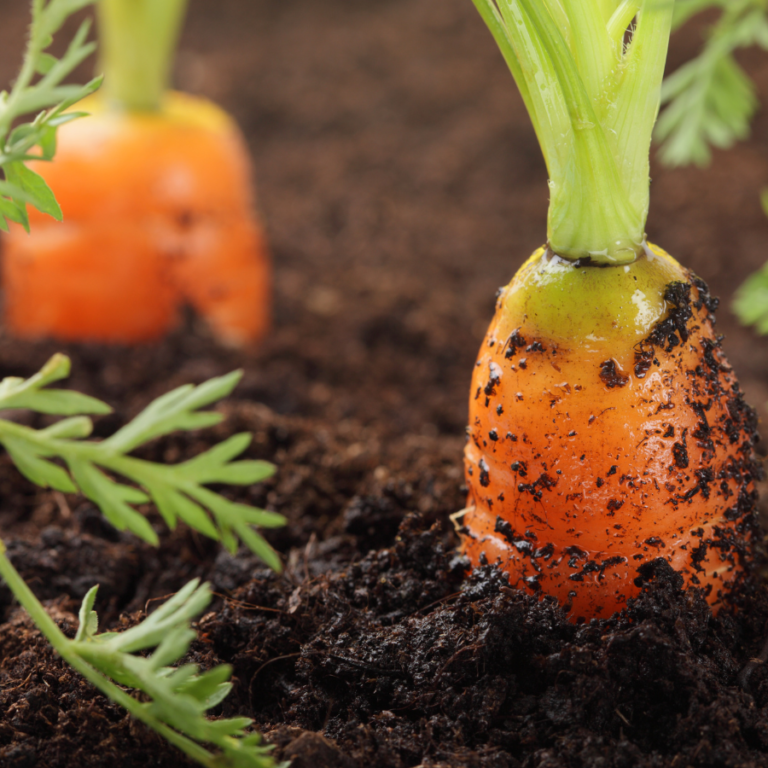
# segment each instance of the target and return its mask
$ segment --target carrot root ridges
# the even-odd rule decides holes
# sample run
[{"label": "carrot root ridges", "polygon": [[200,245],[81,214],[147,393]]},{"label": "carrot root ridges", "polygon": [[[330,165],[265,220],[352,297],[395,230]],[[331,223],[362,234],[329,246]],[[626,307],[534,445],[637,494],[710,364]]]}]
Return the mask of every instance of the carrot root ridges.
[{"label": "carrot root ridges", "polygon": [[713,328],[716,300],[710,298],[706,285],[661,250],[651,245],[633,265],[600,267],[564,261],[543,248],[536,252],[499,296],[496,314],[481,348],[473,377],[465,467],[469,490],[467,510],[461,517],[463,549],[473,563],[498,562],[510,575],[511,585],[557,597],[575,619],[608,616],[639,592],[637,568],[660,556],[682,573],[686,584],[701,587],[715,607],[748,564],[754,522],[756,415],[744,401]]}]

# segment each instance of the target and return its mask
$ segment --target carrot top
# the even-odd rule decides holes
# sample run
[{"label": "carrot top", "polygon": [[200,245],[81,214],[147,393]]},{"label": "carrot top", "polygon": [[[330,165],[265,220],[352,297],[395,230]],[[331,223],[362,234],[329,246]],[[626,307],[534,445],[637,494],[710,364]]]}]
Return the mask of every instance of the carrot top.
[{"label": "carrot top", "polygon": [[537,134],[548,169],[551,198],[548,219],[548,241],[553,252],[572,260],[587,258],[602,264],[629,264],[642,252],[649,201],[649,154],[652,131],[659,108],[660,90],[675,3],[657,0],[473,0],[493,35],[518,85]]},{"label": "carrot top", "polygon": [[104,76],[103,94],[112,106],[130,111],[158,111],[162,106],[164,94],[168,90],[171,69],[180,31],[184,18],[188,0],[100,0],[97,7],[100,42],[100,66]]}]

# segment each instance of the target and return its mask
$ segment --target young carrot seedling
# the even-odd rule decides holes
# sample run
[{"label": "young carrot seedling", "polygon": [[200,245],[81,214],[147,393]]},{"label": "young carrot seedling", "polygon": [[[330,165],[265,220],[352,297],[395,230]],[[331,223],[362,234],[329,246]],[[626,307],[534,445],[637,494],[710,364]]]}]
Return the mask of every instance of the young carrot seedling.
[{"label": "young carrot seedling", "polygon": [[[238,372],[199,385],[181,387],[151,403],[138,417],[102,443],[88,440],[93,425],[86,414],[108,413],[109,408],[98,400],[78,393],[48,388],[49,384],[68,376],[69,359],[57,354],[31,379],[7,378],[0,382],[0,411],[24,409],[66,417],[39,431],[0,417],[0,442],[21,472],[36,484],[66,492],[83,491],[118,529],[128,529],[151,543],[158,543],[155,531],[132,505],[153,500],[171,528],[179,518],[234,551],[240,539],[278,571],[280,559],[252,526],[279,526],[285,520],[279,515],[232,502],[204,486],[211,483],[250,484],[270,476],[275,468],[263,461],[232,461],[246,449],[251,437],[239,434],[190,460],[170,467],[130,457],[132,451],[149,440],[177,430],[197,429],[219,423],[222,415],[199,410],[231,392],[239,379]],[[256,734],[243,732],[250,722],[247,718],[208,721],[203,714],[227,695],[231,670],[225,664],[199,675],[196,665],[168,668],[185,654],[194,636],[189,623],[210,601],[210,589],[194,580],[137,626],[123,633],[96,633],[95,587],[87,594],[80,612],[80,628],[74,640],[66,639],[12,565],[0,539],[0,575],[59,654],[97,688],[201,764],[213,768],[273,768],[274,762]],[[7,229],[7,220],[29,227],[27,204],[60,219],[61,211],[45,181],[24,164],[31,159],[52,160],[56,148],[56,128],[82,115],[65,110],[99,85],[97,80],[83,87],[60,85],[63,78],[94,49],[87,39],[88,23],[83,24],[61,61],[44,52],[52,37],[70,14],[84,7],[92,0],[32,0],[32,23],[22,71],[10,93],[0,93],[0,165],[6,178],[0,182],[0,227]],[[19,118],[30,110],[42,110],[32,122],[19,122]],[[140,690],[144,700],[135,699],[119,685]],[[113,478],[117,475],[136,484],[130,486]],[[203,744],[213,744],[219,751],[212,754]],[[155,648],[147,658],[135,654]]]},{"label": "young carrot seedling", "polygon": [[[285,524],[283,516],[231,501],[204,486],[214,483],[249,485],[271,477],[275,467],[265,461],[231,461],[248,447],[251,435],[241,433],[189,460],[175,465],[158,464],[130,456],[132,451],[151,440],[181,430],[193,430],[213,426],[224,418],[220,413],[198,410],[230,394],[241,377],[239,372],[212,379],[199,386],[184,385],[155,400],[132,421],[105,441],[88,441],[93,425],[86,414],[107,414],[111,409],[100,401],[72,391],[47,389],[47,385],[69,375],[69,358],[56,354],[39,373],[27,380],[6,377],[0,384],[0,410],[23,409],[68,417],[44,429],[38,430],[0,418],[0,442],[21,472],[35,484],[71,493],[80,491],[100,507],[109,521],[120,530],[129,530],[150,544],[158,545],[157,533],[133,505],[154,502],[167,525],[174,529],[179,518],[204,535],[222,542],[233,553],[241,540],[275,570],[281,570],[280,558],[252,526],[277,527]],[[104,470],[132,481],[136,485],[126,485],[105,474]],[[51,460],[56,458],[66,463],[69,473]]]},{"label": "young carrot seedling", "polygon": [[644,240],[649,200],[649,150],[672,22],[673,4],[645,0],[474,0],[512,71],[534,125],[548,167],[550,192],[547,245],[536,251],[499,295],[496,314],[481,348],[473,377],[465,465],[470,497],[462,515],[463,549],[473,563],[500,561],[516,586],[558,597],[574,619],[610,615],[638,592],[637,567],[660,556],[683,573],[686,584],[703,587],[711,604],[718,605],[748,561],[753,530],[756,467],[752,454],[756,421],[753,411],[744,403],[713,328],[715,304],[704,283],[658,247]]},{"label": "young carrot seedling", "polygon": [[159,337],[177,324],[179,305],[190,304],[207,322],[217,337],[228,343],[242,344],[258,340],[267,332],[270,316],[270,267],[263,230],[255,215],[250,162],[245,142],[232,118],[207,100],[167,90],[178,35],[186,9],[186,0],[100,0],[97,7],[103,89],[83,105],[93,116],[60,132],[56,164],[36,169],[55,192],[67,220],[62,226],[33,215],[35,227],[30,236],[15,227],[6,239],[3,278],[5,289],[5,323],[19,336],[107,342],[136,342]]},{"label": "young carrot seedling", "polygon": [[[190,621],[208,605],[211,596],[208,585],[193,580],[139,624],[124,632],[97,634],[98,618],[93,609],[98,587],[92,588],[85,597],[79,613],[80,626],[73,641],[66,637],[47,613],[5,555],[4,545],[0,540],[0,574],[41,631],[64,660],[104,694],[206,768],[285,768],[287,763],[277,765],[270,755],[271,747],[262,745],[259,733],[246,734],[244,730],[252,721],[246,718],[206,720],[205,712],[220,703],[229,693],[231,669],[228,665],[220,665],[201,674],[194,663],[175,668],[169,667],[184,656],[196,634],[190,627]],[[125,686],[143,693],[142,702],[126,693]],[[211,743],[220,750],[215,755],[202,745]],[[154,649],[150,656],[142,656],[138,653]]]}]

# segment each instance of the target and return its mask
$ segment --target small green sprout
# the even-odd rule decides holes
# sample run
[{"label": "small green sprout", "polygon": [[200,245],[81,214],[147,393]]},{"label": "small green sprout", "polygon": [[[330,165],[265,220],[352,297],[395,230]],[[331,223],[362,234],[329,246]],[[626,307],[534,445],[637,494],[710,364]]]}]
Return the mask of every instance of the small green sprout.
[{"label": "small green sprout", "polygon": [[[275,527],[285,523],[281,515],[233,502],[203,486],[208,483],[251,484],[273,475],[274,465],[258,460],[232,461],[249,446],[250,434],[236,435],[188,461],[169,466],[131,457],[127,454],[148,441],[176,431],[207,428],[221,422],[222,414],[200,409],[231,393],[240,378],[239,372],[212,379],[199,386],[184,385],[155,400],[131,422],[104,441],[87,440],[94,426],[87,414],[108,414],[109,407],[93,397],[47,386],[69,375],[70,359],[58,353],[30,379],[10,377],[0,381],[0,411],[23,409],[66,417],[50,426],[37,430],[0,417],[0,441],[21,473],[38,485],[72,493],[79,491],[98,505],[110,522],[121,530],[128,530],[155,545],[158,537],[143,515],[131,505],[154,501],[170,528],[181,519],[198,531],[236,550],[238,538],[277,571],[281,565],[278,555],[251,526]],[[138,625],[125,632],[97,634],[98,621],[93,609],[98,587],[91,588],[80,610],[80,628],[73,642],[65,638],[10,563],[0,539],[0,575],[60,655],[96,687],[201,764],[219,768],[270,768],[275,764],[257,735],[243,733],[251,721],[246,718],[210,721],[203,715],[227,696],[231,670],[226,664],[199,675],[196,665],[169,668],[185,654],[195,636],[189,622],[210,602],[210,589],[195,579]],[[142,704],[111,681],[141,691],[150,701]],[[122,484],[103,470],[125,477],[137,485]],[[217,745],[221,754],[213,755],[200,744]],[[156,648],[149,658],[134,654]],[[69,471],[54,462],[60,459]]]},{"label": "small green sprout", "polygon": [[[259,733],[244,733],[252,721],[247,718],[208,720],[204,713],[220,703],[230,691],[231,666],[220,665],[201,674],[196,664],[187,664],[176,668],[170,667],[184,656],[196,634],[189,624],[209,603],[211,596],[209,586],[194,579],[139,624],[122,633],[97,633],[98,619],[93,609],[98,587],[93,587],[86,596],[79,611],[79,629],[73,641],[67,638],[51,618],[7,558],[4,546],[0,540],[0,574],[41,631],[63,659],[103,693],[199,763],[210,768],[285,768],[286,762],[277,767],[270,753],[271,747],[262,745]],[[141,692],[145,700],[138,701],[119,686],[126,686]],[[216,755],[201,745],[210,744],[220,749]],[[138,655],[154,648],[150,655]]]}]

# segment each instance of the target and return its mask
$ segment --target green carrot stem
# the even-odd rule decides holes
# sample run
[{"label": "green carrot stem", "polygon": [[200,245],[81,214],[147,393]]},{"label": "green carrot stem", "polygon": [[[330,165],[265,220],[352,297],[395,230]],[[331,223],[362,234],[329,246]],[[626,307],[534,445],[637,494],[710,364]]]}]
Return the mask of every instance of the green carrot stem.
[{"label": "green carrot stem", "polygon": [[0,576],[6,583],[18,601],[25,609],[41,632],[64,660],[104,694],[128,711],[133,716],[158,732],[172,744],[203,765],[213,768],[218,764],[217,758],[207,750],[163,723],[151,714],[147,708],[83,660],[75,650],[75,644],[64,635],[8,559],[4,543],[0,539]]},{"label": "green carrot stem", "polygon": [[[626,264],[642,253],[649,194],[649,155],[651,134],[659,106],[661,81],[671,26],[673,4],[672,0],[473,0],[488,25],[520,89],[542,149],[550,176],[549,245],[559,255],[573,260],[587,258],[601,264]],[[623,39],[632,24],[629,43]]]},{"label": "green carrot stem", "polygon": [[100,37],[100,66],[104,75],[103,91],[107,99],[114,107],[130,111],[156,111],[161,108],[164,95],[169,86],[169,79],[180,31],[185,15],[188,0],[100,0],[97,9]]}]

